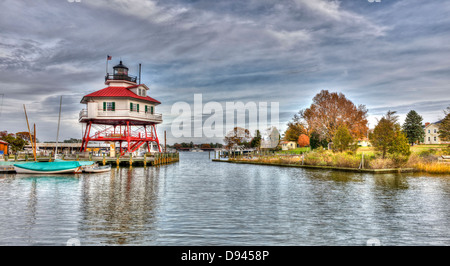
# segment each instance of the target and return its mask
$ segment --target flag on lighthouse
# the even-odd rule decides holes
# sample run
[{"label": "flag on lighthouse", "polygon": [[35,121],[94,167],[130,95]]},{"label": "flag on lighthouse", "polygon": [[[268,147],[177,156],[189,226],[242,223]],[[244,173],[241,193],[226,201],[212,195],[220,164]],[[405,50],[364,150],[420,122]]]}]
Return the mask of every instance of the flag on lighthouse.
[{"label": "flag on lighthouse", "polygon": [[112,56],[108,55],[107,56],[107,60],[111,60],[112,58]]}]

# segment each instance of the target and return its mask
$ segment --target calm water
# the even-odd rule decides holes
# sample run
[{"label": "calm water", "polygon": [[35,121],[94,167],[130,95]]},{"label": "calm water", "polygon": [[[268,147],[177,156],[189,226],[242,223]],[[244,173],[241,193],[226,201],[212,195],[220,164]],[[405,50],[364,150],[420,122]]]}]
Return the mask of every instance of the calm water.
[{"label": "calm water", "polygon": [[32,177],[23,175],[0,175],[0,245],[65,245],[70,238],[79,239],[82,245],[365,245],[368,239],[376,238],[384,245],[450,245],[450,177],[430,177],[408,174],[371,175],[264,166],[240,165],[210,162],[206,153],[181,153],[179,163],[155,168],[122,168],[108,173],[73,176]]}]

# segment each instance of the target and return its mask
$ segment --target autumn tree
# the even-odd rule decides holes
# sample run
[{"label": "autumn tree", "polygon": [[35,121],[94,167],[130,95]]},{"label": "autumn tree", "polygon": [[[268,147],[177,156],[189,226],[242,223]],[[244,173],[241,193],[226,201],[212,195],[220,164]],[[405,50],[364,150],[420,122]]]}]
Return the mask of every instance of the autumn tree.
[{"label": "autumn tree", "polygon": [[299,111],[299,118],[301,118],[309,133],[315,132],[319,135],[321,139],[332,140],[340,124],[341,125],[345,125],[348,129],[353,138],[360,138],[366,135],[368,128],[367,112],[369,112],[364,105],[356,106],[341,93],[335,92],[331,93],[326,90],[323,90],[313,98],[313,102],[309,108]]},{"label": "autumn tree", "polygon": [[301,119],[296,113],[293,118],[287,125],[288,126],[284,134],[284,140],[289,141],[297,141],[300,135],[303,134],[307,134],[307,131],[304,126],[301,122]]},{"label": "autumn tree", "polygon": [[396,156],[406,156],[406,157],[410,155],[410,151],[407,138],[405,133],[401,131],[400,123],[399,125],[398,121],[398,117],[395,111],[388,111],[378,122],[374,129],[373,133],[369,135],[370,140],[375,149],[382,153],[382,158],[385,158],[387,153],[392,154]]},{"label": "autumn tree", "polygon": [[347,127],[344,124],[339,126],[334,136],[332,141],[333,143],[333,150],[336,150],[341,152],[350,149],[354,141],[354,140],[350,132]]},{"label": "autumn tree", "polygon": [[203,149],[210,149],[211,147],[211,145],[207,143],[203,143],[205,144],[201,144],[200,148]]},{"label": "autumn tree", "polygon": [[310,145],[310,139],[307,135],[303,134],[301,134],[298,138],[297,142],[300,147],[305,147]]},{"label": "autumn tree", "polygon": [[423,142],[425,135],[425,133],[422,127],[422,118],[416,111],[412,110],[411,110],[407,115],[404,123],[402,128],[406,135],[410,143],[412,144],[416,142]]},{"label": "autumn tree", "polygon": [[182,148],[182,144],[176,143],[174,144],[174,148],[178,150],[178,149]]},{"label": "autumn tree", "polygon": [[230,149],[239,148],[239,147],[248,145],[249,147],[249,144],[252,138],[249,130],[239,127],[235,127],[234,129],[228,132],[224,139],[227,148]]}]

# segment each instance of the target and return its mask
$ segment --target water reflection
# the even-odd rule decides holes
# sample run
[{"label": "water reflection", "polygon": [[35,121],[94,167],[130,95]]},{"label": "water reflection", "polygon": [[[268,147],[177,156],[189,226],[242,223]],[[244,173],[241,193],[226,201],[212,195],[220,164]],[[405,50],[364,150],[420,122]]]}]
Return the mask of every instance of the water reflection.
[{"label": "water reflection", "polygon": [[380,188],[383,188],[387,190],[396,189],[408,189],[409,187],[406,175],[400,173],[398,174],[377,174],[373,176],[374,181],[376,186]]},{"label": "water reflection", "polygon": [[414,174],[383,174],[351,173],[293,168],[279,168],[270,166],[244,165],[210,162],[207,153],[182,153],[179,163],[157,167],[112,169],[109,173],[85,174],[74,176],[36,176],[4,175],[0,177],[0,245],[65,245],[68,239],[78,238],[82,245],[365,245],[368,238],[380,239],[382,245],[450,245],[450,181],[448,177],[435,178]]},{"label": "water reflection", "polygon": [[[140,243],[143,241],[151,241],[158,236],[154,229],[154,225],[156,213],[157,197],[159,186],[159,179],[155,177],[155,172],[157,177],[158,169],[152,169],[134,168],[130,169],[122,168],[112,170],[110,173],[99,175],[87,175],[83,177],[83,185],[81,194],[82,198],[82,207],[81,212],[82,216],[81,231],[90,233],[82,236],[83,239],[93,239],[95,243],[110,245]],[[153,232],[156,234],[145,234],[142,232]],[[90,244],[88,241],[83,244]]]}]

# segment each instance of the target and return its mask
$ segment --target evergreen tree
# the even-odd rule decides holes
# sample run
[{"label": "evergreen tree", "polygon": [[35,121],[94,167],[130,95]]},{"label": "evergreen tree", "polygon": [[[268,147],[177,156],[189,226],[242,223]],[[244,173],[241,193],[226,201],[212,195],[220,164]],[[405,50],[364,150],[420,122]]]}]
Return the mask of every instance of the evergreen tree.
[{"label": "evergreen tree", "polygon": [[261,144],[261,135],[259,130],[256,130],[255,133],[255,137],[251,140],[251,144],[250,146],[254,148],[259,148]]},{"label": "evergreen tree", "polygon": [[396,132],[400,131],[400,127],[397,122],[398,118],[399,117],[395,115],[396,111],[388,111],[387,114],[380,119],[374,129],[373,133],[370,134],[369,138],[372,144],[376,149],[382,153],[382,158],[384,159],[387,153],[389,148],[394,140],[396,135]]},{"label": "evergreen tree", "polygon": [[400,125],[397,121],[399,117],[395,115],[396,111],[388,111],[387,114],[380,119],[375,127],[373,133],[369,137],[372,144],[376,149],[382,153],[382,158],[384,159],[387,153],[391,154],[394,160],[399,163],[406,162],[410,154],[411,154],[410,149],[406,135],[401,129]]},{"label": "evergreen tree", "polygon": [[406,134],[408,141],[412,144],[418,141],[423,142],[424,141],[425,133],[422,127],[422,121],[423,119],[416,111],[412,110],[407,114],[405,121],[403,125],[403,130]]},{"label": "evergreen tree", "polygon": [[349,149],[354,141],[354,140],[347,127],[344,123],[338,127],[338,128],[333,139],[332,138],[333,146],[333,150],[336,150],[341,152]]}]

